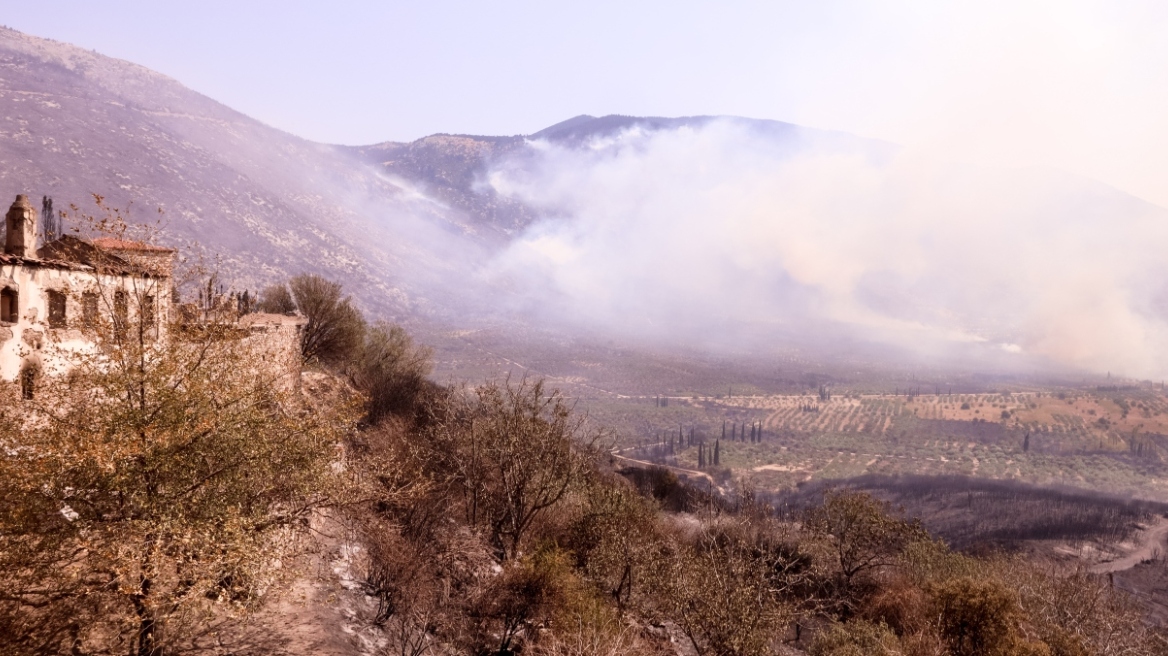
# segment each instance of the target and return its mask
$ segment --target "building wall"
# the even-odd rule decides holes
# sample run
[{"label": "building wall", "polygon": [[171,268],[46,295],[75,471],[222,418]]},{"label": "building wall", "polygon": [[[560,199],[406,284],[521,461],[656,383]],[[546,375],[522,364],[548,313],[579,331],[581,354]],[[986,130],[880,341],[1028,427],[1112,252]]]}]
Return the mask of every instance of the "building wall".
[{"label": "building wall", "polygon": [[[140,312],[138,300],[146,296],[154,296],[156,334],[153,338],[164,339],[171,310],[170,279],[96,274],[92,272],[61,267],[23,263],[0,265],[0,290],[7,288],[16,291],[18,303],[18,322],[0,322],[0,378],[9,381],[17,380],[23,368],[33,366],[50,375],[61,373],[67,353],[91,351],[95,348],[95,333],[83,325],[83,293],[97,293],[99,314],[106,321],[111,321],[114,293],[119,290],[126,293],[128,318],[131,323],[136,323]],[[49,326],[49,290],[64,293],[66,300],[65,326],[60,328]]]},{"label": "building wall", "polygon": [[238,319],[239,328],[249,331],[245,340],[253,350],[256,364],[272,372],[277,376],[278,384],[286,391],[298,390],[301,378],[302,362],[300,354],[300,339],[306,320],[301,317],[259,313],[244,315]]}]

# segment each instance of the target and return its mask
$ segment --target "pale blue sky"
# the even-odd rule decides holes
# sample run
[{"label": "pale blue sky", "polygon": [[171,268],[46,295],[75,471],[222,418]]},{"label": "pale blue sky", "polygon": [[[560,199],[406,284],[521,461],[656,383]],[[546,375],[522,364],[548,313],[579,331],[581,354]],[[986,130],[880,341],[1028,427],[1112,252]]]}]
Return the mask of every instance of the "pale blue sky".
[{"label": "pale blue sky", "polygon": [[580,113],[656,115],[731,114],[783,120],[895,141],[928,154],[997,165],[1052,165],[1095,177],[1157,202],[1168,205],[1168,41],[1168,4],[1151,2],[1033,1],[926,2],[909,0],[785,2],[557,2],[383,1],[379,2],[47,0],[0,0],[0,22],[31,34],[61,40],[150,67],[262,121],[313,140],[353,144],[412,139],[435,132],[525,134]]}]

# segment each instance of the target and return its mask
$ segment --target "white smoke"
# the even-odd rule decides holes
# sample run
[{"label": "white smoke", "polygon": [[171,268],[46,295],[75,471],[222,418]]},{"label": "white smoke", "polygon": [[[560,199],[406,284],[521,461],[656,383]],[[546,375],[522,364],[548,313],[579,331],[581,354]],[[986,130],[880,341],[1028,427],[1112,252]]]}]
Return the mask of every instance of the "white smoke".
[{"label": "white smoke", "polygon": [[1168,273],[1162,253],[1168,245],[1168,212],[1103,185],[1048,169],[997,170],[915,159],[888,145],[810,131],[761,130],[754,124],[727,118],[696,127],[657,131],[631,130],[577,147],[534,141],[526,154],[495,165],[487,181],[496,191],[537,207],[543,217],[491,262],[484,275],[511,288],[521,308],[542,317],[630,335],[675,338],[701,346],[733,339],[810,339],[842,335],[936,354],[974,347],[1006,357],[1039,357],[1064,365],[1158,377],[1168,371]]}]

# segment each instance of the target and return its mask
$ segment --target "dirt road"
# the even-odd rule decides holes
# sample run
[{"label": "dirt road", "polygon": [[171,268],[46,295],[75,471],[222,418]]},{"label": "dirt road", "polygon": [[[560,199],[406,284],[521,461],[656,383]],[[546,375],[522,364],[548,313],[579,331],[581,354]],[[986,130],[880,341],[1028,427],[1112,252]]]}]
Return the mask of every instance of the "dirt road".
[{"label": "dirt road", "polygon": [[1164,552],[1165,537],[1168,536],[1168,518],[1158,517],[1155,522],[1142,532],[1138,539],[1138,545],[1136,549],[1125,557],[1095,565],[1090,569],[1094,573],[1109,573],[1129,569],[1142,562]]},{"label": "dirt road", "polygon": [[682,473],[687,475],[707,479],[712,485],[716,484],[712,476],[704,472],[666,465],[659,464],[637,459],[627,457],[620,454],[620,450],[615,450],[610,452],[611,456],[625,461],[653,467],[661,467],[674,472]]}]

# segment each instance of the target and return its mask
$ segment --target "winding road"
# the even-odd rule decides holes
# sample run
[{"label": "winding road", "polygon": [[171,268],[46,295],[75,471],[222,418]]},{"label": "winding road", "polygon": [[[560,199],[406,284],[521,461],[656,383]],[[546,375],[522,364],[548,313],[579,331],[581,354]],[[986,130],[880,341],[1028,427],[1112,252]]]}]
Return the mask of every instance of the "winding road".
[{"label": "winding road", "polygon": [[1168,536],[1168,518],[1162,517],[1157,518],[1155,522],[1141,533],[1137,548],[1125,557],[1111,561],[1100,563],[1092,567],[1090,571],[1094,573],[1110,573],[1129,569],[1164,552],[1165,537]]}]

